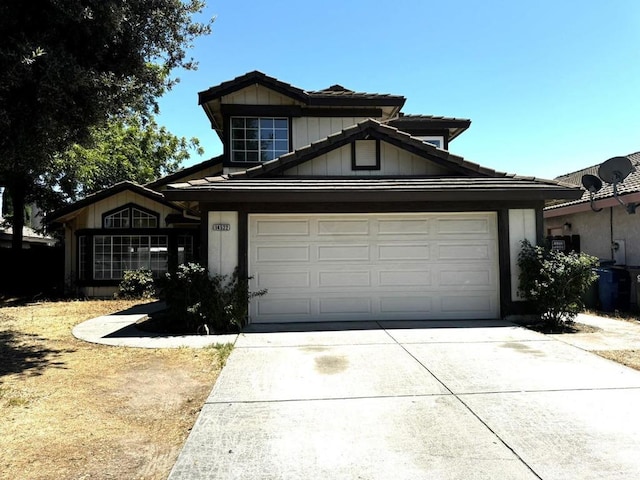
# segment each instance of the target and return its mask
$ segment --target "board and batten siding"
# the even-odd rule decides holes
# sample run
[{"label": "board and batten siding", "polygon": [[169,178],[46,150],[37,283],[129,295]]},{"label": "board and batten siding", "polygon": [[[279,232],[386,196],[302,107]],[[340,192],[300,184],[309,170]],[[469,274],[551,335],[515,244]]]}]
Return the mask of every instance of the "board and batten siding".
[{"label": "board and batten siding", "polygon": [[349,127],[367,119],[367,117],[299,117],[292,120],[292,139],[293,143],[292,148],[294,150],[308,145],[314,142],[325,138],[332,134],[340,132]]},{"label": "board and batten siding", "polygon": [[523,299],[518,293],[518,287],[520,270],[517,261],[519,253],[521,249],[521,241],[528,240],[532,245],[536,244],[537,229],[536,228],[536,213],[535,209],[510,209],[508,213],[509,227],[509,240],[511,283],[511,295],[512,301],[522,301]]},{"label": "board and batten siding", "polygon": [[90,205],[78,216],[76,229],[91,228],[102,228],[102,215],[105,213],[123,206],[130,203],[136,204],[147,209],[158,213],[160,220],[160,227],[164,226],[163,222],[165,217],[169,214],[174,213],[179,213],[179,211],[157,202],[151,199],[131,191],[124,191]]},{"label": "board and batten siding", "polygon": [[352,151],[351,145],[346,145],[302,164],[286,170],[284,174],[291,176],[356,176],[405,175],[440,175],[448,173],[446,169],[434,163],[384,142],[380,142],[381,163],[380,170],[352,170]]},{"label": "board and batten siding", "polygon": [[220,99],[222,104],[253,105],[298,105],[302,103],[287,96],[278,93],[261,85],[256,84],[224,96]]}]

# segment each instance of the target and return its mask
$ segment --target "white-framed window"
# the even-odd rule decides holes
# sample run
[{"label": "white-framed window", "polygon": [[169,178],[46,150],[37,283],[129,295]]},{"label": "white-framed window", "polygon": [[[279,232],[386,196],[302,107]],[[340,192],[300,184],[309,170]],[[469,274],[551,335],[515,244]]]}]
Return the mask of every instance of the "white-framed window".
[{"label": "white-framed window", "polygon": [[130,228],[130,208],[126,208],[107,215],[106,214],[103,220],[103,228]]},{"label": "white-framed window", "polygon": [[138,208],[134,205],[130,204],[116,211],[108,212],[103,216],[103,228],[111,229],[142,228],[158,228],[158,214]]},{"label": "white-framed window", "polygon": [[136,208],[132,206],[131,210],[132,214],[132,228],[156,228],[158,225],[158,220],[157,216],[146,212]]},{"label": "white-framed window", "polygon": [[178,264],[182,264],[190,262],[194,260],[194,256],[193,235],[179,235],[177,239],[178,253]]},{"label": "white-framed window", "polygon": [[271,160],[289,152],[289,122],[288,118],[272,117],[231,117],[231,161],[236,162],[263,162]]},{"label": "white-framed window", "polygon": [[444,137],[442,136],[418,136],[417,138],[421,139],[424,143],[428,143],[433,145],[439,148],[444,148]]},{"label": "white-framed window", "polygon": [[117,280],[121,279],[125,270],[149,269],[153,272],[155,278],[168,271],[168,239],[166,235],[96,235],[93,239],[94,254],[93,265],[94,280]]}]

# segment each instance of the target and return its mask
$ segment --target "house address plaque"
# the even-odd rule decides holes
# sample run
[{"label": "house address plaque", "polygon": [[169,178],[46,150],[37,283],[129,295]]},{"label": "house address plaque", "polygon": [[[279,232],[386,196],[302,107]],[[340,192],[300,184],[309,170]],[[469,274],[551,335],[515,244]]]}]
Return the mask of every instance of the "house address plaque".
[{"label": "house address plaque", "polygon": [[215,231],[229,231],[232,229],[231,228],[230,224],[226,224],[220,223],[218,224],[212,224],[212,230]]}]

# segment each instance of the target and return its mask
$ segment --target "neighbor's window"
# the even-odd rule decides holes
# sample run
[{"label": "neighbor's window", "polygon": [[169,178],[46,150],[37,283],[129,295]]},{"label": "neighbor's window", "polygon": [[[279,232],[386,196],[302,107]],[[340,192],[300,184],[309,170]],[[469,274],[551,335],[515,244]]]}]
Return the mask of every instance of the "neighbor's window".
[{"label": "neighbor's window", "polygon": [[155,278],[168,271],[168,240],[166,235],[96,235],[94,239],[94,278],[102,280],[117,280],[121,279],[125,270],[147,269],[152,271]]},{"label": "neighbor's window", "polygon": [[289,122],[287,118],[264,117],[231,117],[231,159],[235,162],[263,162],[271,160],[289,152]]}]

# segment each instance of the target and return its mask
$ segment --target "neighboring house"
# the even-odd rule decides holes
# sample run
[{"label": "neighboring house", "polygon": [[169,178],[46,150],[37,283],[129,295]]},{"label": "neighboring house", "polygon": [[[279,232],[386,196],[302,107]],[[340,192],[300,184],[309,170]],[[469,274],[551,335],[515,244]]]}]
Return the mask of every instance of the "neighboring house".
[{"label": "neighboring house", "polygon": [[[35,204],[29,205],[31,215],[26,220],[26,224],[23,228],[22,248],[28,249],[34,246],[54,246],[57,241],[53,238],[39,233],[34,229],[42,227],[41,223],[42,213]],[[6,225],[3,215],[3,203],[4,187],[0,186],[0,248],[12,248],[13,230],[11,226]]]},{"label": "neighboring house", "polygon": [[[25,226],[23,230],[22,248],[27,249],[37,246],[47,246],[51,247],[56,245],[56,241],[54,238],[40,234],[33,230],[32,228]],[[13,230],[11,226],[4,227],[0,225],[0,248],[12,248]],[[0,221],[2,221],[1,216]]]},{"label": "neighboring house", "polygon": [[[602,188],[593,195],[593,209],[589,192],[583,188],[583,195],[578,199],[549,206],[544,210],[545,234],[552,237],[566,237],[574,243],[577,249],[600,258],[605,261],[612,260],[618,265],[639,266],[640,262],[640,212],[632,214],[614,197],[613,186],[603,181]],[[619,201],[632,206],[640,202],[640,151],[627,156],[635,170],[617,186]],[[599,164],[579,171],[559,176],[556,180],[581,187],[583,175],[598,175]]]},{"label": "neighboring house", "polygon": [[54,220],[65,225],[68,257],[67,268],[90,295],[111,293],[124,269],[150,265],[156,274],[171,268],[201,247],[199,257],[212,273],[230,274],[235,268],[251,277],[250,290],[268,289],[268,294],[251,301],[251,322],[416,319],[497,318],[518,311],[516,258],[523,238],[534,242],[543,238],[542,209],[548,199],[578,199],[581,189],[552,181],[504,174],[468,161],[447,151],[451,142],[471,125],[468,119],[403,114],[404,96],[355,92],[338,85],[319,91],[305,91],[259,72],[251,72],[199,93],[199,102],[224,146],[224,154],[212,164],[197,166],[144,187],[128,183],[119,184],[53,214]]}]

